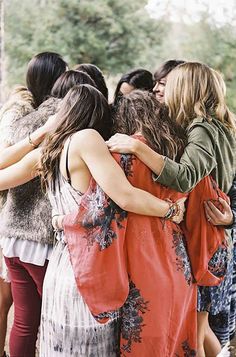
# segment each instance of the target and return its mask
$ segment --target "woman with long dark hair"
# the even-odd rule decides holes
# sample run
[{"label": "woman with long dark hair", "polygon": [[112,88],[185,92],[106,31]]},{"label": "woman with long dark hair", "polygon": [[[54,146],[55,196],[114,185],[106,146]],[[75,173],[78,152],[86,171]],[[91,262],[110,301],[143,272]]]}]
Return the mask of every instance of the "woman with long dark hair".
[{"label": "woman with long dark hair", "polygon": [[[122,221],[126,215],[124,208],[139,214],[175,218],[178,223],[181,219],[183,206],[175,203],[170,203],[159,199],[129,184],[122,170],[110,155],[103,139],[109,138],[111,127],[111,121],[109,107],[104,97],[100,92],[88,85],[80,85],[72,88],[65,98],[57,115],[58,119],[58,126],[52,135],[46,140],[42,155],[40,149],[35,150],[18,163],[0,172],[0,185],[1,189],[21,184],[33,178],[32,175],[38,174],[37,163],[41,157],[40,172],[47,187],[54,214],[64,214],[77,211],[84,193],[88,189],[92,174],[101,187],[95,194],[94,208],[107,209],[102,204],[105,195],[102,189],[114,200],[112,211],[114,215],[111,221],[122,229]],[[58,234],[62,238],[52,254],[44,286],[41,337],[41,356],[67,356],[72,353],[82,356],[114,356],[119,355],[119,308],[124,302],[128,293],[127,273],[122,273],[120,277],[126,282],[126,290],[117,295],[113,287],[104,291],[111,306],[115,303],[114,311],[103,310],[104,306],[101,300],[101,306],[97,308],[97,316],[92,315],[81,295],[80,290],[78,291],[69,257],[68,246],[64,243],[63,233]],[[100,291],[101,285],[106,282],[106,270],[104,270],[104,280],[102,274],[94,288],[94,293],[89,296],[98,304],[99,300],[96,295],[96,290]],[[90,219],[97,224],[98,231],[101,227],[91,211]],[[106,242],[107,236],[104,242],[104,248],[109,246]],[[113,269],[120,269],[115,262]],[[79,251],[84,248],[78,244]],[[109,236],[112,241],[112,229]],[[109,220],[110,208],[107,212]],[[82,263],[81,269],[85,270]]]},{"label": "woman with long dark hair", "polygon": [[[109,197],[103,195],[99,186],[92,180],[88,189],[83,196],[78,210],[73,214],[53,219],[55,226],[61,228],[62,219],[65,232],[65,236],[78,288],[93,314],[103,313],[115,309],[118,299],[123,300],[121,311],[121,354],[133,356],[183,356],[187,353],[196,356],[196,342],[197,338],[196,323],[196,285],[193,284],[189,260],[186,249],[183,231],[177,226],[154,217],[140,216],[129,213],[127,217],[124,211],[118,212]],[[168,117],[168,110],[158,102],[152,94],[142,91],[134,91],[121,99],[115,120],[117,130],[130,135],[134,134],[138,140],[144,141],[155,151],[178,160],[184,149],[185,135],[179,126]],[[212,228],[206,221],[203,203],[205,199],[215,198],[223,194],[214,189],[209,176],[189,195],[189,209],[187,213],[185,232],[188,238],[191,231],[191,240],[187,240],[195,280],[202,284],[218,284],[220,280],[211,276],[207,264],[210,251],[216,249],[225,239],[223,229]],[[138,187],[142,187],[158,197],[175,201],[179,195],[174,191],[153,182],[151,171],[136,158],[128,154],[116,157],[131,183]],[[196,215],[192,209],[197,207],[199,223],[196,227]],[[211,242],[207,241],[210,232],[212,236]],[[93,292],[96,286],[96,297]],[[126,300],[127,288],[129,292]]]},{"label": "woman with long dark hair", "polygon": [[[11,279],[15,309],[15,318],[10,341],[10,350],[12,356],[35,356],[35,343],[37,336],[40,314],[42,284],[48,260],[52,250],[53,236],[51,225],[51,213],[50,206],[45,196],[42,192],[39,181],[35,180],[31,183],[9,191],[7,201],[2,212],[1,234],[2,238],[1,243]],[[12,136],[16,142],[19,137],[27,137],[11,147],[12,151],[6,159],[4,165],[17,161],[28,152],[35,148],[42,140],[48,132],[51,126],[47,123],[33,134],[32,131],[43,124],[51,114],[55,114],[61,98],[65,96],[69,89],[79,83],[88,83],[95,86],[93,80],[85,73],[74,71],[68,71],[58,78],[53,87],[51,97],[51,88],[48,96],[43,84],[42,92],[45,90],[45,98],[50,97],[34,111],[17,122],[17,118],[13,117],[18,125],[18,132],[12,132],[13,122],[8,128],[8,139]],[[34,79],[41,78],[39,73],[38,78],[35,73],[40,72],[44,67],[41,62],[46,55],[45,67],[45,74],[49,69],[48,54],[43,54],[34,64],[40,67],[33,70]],[[50,54],[51,70],[53,75],[53,59],[55,59],[56,73],[59,74],[58,61],[59,55]],[[61,59],[61,72],[67,68],[65,62]],[[11,155],[14,149],[17,155]],[[48,83],[52,84],[47,77]],[[24,334],[21,332],[24,327]]]},{"label": "woman with long dark hair", "polygon": [[108,100],[108,90],[103,73],[102,72],[96,65],[89,63],[83,63],[75,66],[74,69],[75,70],[81,71],[87,73],[94,81],[96,85],[98,90],[102,93],[107,100]]},{"label": "woman with long dark hair", "polygon": [[[45,263],[49,253],[47,248],[43,245],[31,244],[31,240],[41,235],[46,239],[50,239],[50,226],[49,228],[50,217],[47,213],[46,200],[37,190],[38,183],[34,182],[26,187],[8,191],[5,204],[1,211],[0,220],[0,236],[1,240],[0,244],[7,261],[15,309],[13,326],[10,339],[10,350],[12,356],[33,356],[35,348],[40,311],[40,297],[42,281],[45,270]],[[14,153],[14,144],[27,135],[24,146],[26,153],[34,144],[28,134],[43,124],[46,117],[54,113],[55,103],[42,104],[48,97],[55,81],[66,69],[66,64],[59,54],[48,52],[44,52],[33,57],[28,65],[26,77],[27,88],[21,89],[17,101],[13,101],[13,95],[2,108],[1,123],[1,156],[5,161],[8,151]],[[3,305],[0,318],[2,318],[6,307],[8,312],[11,300],[10,286],[5,283],[0,285],[0,301]],[[0,328],[1,339],[1,346],[6,329],[6,324]],[[30,263],[38,263],[38,269],[30,271]],[[36,215],[41,216],[42,220],[34,219]],[[10,260],[15,262],[10,268],[9,264]],[[41,117],[36,115],[41,111]],[[28,202],[26,208],[24,199]],[[17,264],[20,258],[21,263]]]}]

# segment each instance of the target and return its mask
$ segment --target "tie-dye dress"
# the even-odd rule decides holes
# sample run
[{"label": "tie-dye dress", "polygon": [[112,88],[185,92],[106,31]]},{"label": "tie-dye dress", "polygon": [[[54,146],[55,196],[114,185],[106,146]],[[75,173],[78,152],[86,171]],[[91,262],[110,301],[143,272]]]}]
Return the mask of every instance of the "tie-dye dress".
[{"label": "tie-dye dress", "polygon": [[[50,258],[47,271],[44,279],[42,305],[40,336],[40,357],[115,357],[119,356],[119,311],[114,311],[107,322],[102,324],[92,315],[77,288],[75,279],[69,255],[68,248],[63,239],[63,232],[57,234],[58,242],[54,248]],[[49,197],[53,210],[53,214],[67,214],[78,209],[81,199],[81,193],[73,188],[60,173],[55,183],[55,192],[49,191]]]}]

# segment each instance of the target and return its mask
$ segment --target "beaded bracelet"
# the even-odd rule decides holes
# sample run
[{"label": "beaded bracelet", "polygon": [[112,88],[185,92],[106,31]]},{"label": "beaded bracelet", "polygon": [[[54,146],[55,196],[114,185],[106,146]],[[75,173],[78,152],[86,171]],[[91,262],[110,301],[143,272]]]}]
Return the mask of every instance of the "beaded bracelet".
[{"label": "beaded bracelet", "polygon": [[172,204],[171,203],[168,210],[164,217],[164,219],[168,220],[169,219],[173,219],[177,214],[178,216],[180,212],[180,208],[177,202],[176,202]]}]

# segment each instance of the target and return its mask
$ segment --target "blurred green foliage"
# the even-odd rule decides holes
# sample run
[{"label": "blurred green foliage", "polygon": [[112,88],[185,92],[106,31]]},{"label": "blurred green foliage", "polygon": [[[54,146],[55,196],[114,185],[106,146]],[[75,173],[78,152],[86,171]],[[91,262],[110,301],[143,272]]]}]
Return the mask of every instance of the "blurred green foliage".
[{"label": "blurred green foliage", "polygon": [[227,102],[231,110],[233,110],[236,114],[236,28],[229,23],[219,27],[213,21],[209,21],[207,13],[203,13],[201,19],[197,22],[191,24],[179,23],[170,23],[168,35],[167,35],[160,52],[161,56],[157,61],[157,66],[167,59],[175,58],[196,61],[200,61],[205,63],[217,70],[223,75],[227,88]]},{"label": "blurred green foliage", "polygon": [[173,58],[202,61],[223,73],[227,86],[227,97],[230,108],[236,111],[236,28],[230,23],[220,26],[209,20],[207,9],[203,11],[198,21],[187,24],[183,22],[170,22],[167,15],[155,20],[150,18],[145,9],[148,0],[21,0],[5,1],[5,22],[7,65],[7,78],[9,87],[18,82],[23,82],[27,63],[34,54],[47,50],[59,52],[67,61],[70,67],[77,63],[90,62],[99,66],[108,77],[123,73],[133,68],[142,66],[153,71],[165,60]]},{"label": "blurred green foliage", "polygon": [[18,81],[22,82],[27,63],[34,54],[44,51],[57,51],[68,61],[70,67],[78,63],[93,63],[97,65],[107,74],[114,74],[121,73],[137,66],[144,66],[150,68],[154,65],[155,61],[153,54],[159,50],[166,28],[164,22],[159,23],[150,18],[144,7],[147,4],[145,0],[138,1],[134,0],[89,0],[22,0],[19,4],[19,0],[12,0],[6,3],[5,15],[6,45],[6,52],[8,60],[8,83],[12,85]]}]

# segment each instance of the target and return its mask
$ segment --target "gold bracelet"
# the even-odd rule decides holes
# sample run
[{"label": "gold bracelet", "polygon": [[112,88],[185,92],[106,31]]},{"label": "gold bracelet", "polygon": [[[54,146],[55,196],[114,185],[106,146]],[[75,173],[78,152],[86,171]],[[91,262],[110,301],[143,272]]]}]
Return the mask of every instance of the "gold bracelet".
[{"label": "gold bracelet", "polygon": [[29,143],[33,148],[37,148],[39,146],[37,145],[33,142],[31,138],[30,133],[28,135],[28,139]]}]

